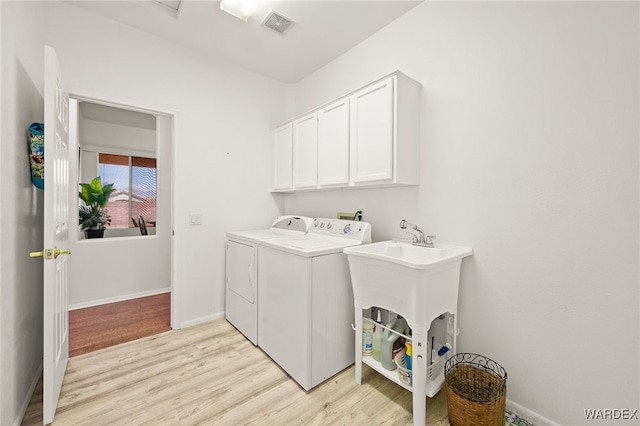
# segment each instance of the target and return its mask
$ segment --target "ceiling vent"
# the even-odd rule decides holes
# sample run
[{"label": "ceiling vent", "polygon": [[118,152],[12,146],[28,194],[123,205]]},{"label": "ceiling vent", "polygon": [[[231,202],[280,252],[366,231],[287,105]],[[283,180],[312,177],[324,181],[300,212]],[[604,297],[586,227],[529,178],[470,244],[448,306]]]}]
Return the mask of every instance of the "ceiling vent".
[{"label": "ceiling vent", "polygon": [[271,10],[262,22],[262,26],[266,27],[276,32],[281,35],[283,35],[295,25],[295,22],[281,15],[273,10]]}]

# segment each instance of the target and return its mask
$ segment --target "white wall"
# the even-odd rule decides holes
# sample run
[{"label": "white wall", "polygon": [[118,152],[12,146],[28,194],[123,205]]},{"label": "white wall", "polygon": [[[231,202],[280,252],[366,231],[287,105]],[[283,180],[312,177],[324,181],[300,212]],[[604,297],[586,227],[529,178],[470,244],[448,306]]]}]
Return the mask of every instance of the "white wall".
[{"label": "white wall", "polygon": [[[4,356],[4,347],[0,342],[0,401],[3,401],[3,390],[5,381],[4,370],[2,367]],[[3,70],[2,68],[3,60],[1,52],[3,51],[2,46],[2,32],[0,29],[0,100],[3,99],[3,87],[4,81],[2,77],[3,75]],[[0,320],[3,314],[2,302],[3,298],[1,289],[3,288],[3,277],[0,272]],[[3,109],[3,102],[0,101],[0,138],[3,134],[3,125],[4,117],[2,113]],[[2,188],[3,179],[2,178],[2,172],[3,168],[2,161],[0,161],[0,188]],[[0,403],[0,421],[4,420],[3,419],[4,404]],[[0,245],[0,265],[2,264],[3,256],[3,248],[1,243]],[[3,232],[3,228],[0,224],[0,241],[2,241]],[[0,325],[0,341],[1,343],[4,332]],[[0,215],[3,209],[2,197],[0,197]],[[0,26],[2,23],[2,8],[0,5]],[[0,144],[0,155],[2,152],[2,148]]]},{"label": "white wall", "polygon": [[[162,111],[175,112],[173,165],[174,223],[175,234],[173,250],[176,268],[174,272],[176,305],[175,310],[182,326],[221,316],[224,310],[224,232],[233,228],[267,227],[282,210],[282,199],[269,194],[272,152],[270,126],[284,119],[284,85],[224,63],[206,58],[175,45],[88,12],[67,3],[47,2],[46,42],[56,49],[71,94],[106,98]],[[203,218],[203,226],[189,226],[189,213],[201,213]]]},{"label": "white wall", "polygon": [[397,69],[422,82],[421,185],[415,188],[352,190],[286,195],[286,213],[333,217],[337,211],[364,210],[364,219],[372,223],[374,241],[403,235],[397,224],[404,217],[439,237],[435,240],[473,246],[474,255],[463,262],[459,303],[459,350],[483,354],[499,362],[508,372],[508,400],[539,424],[584,425],[587,408],[638,408],[639,395],[638,184],[639,11],[637,2],[425,2],[297,85],[296,113],[301,113]]},{"label": "white wall", "polygon": [[1,97],[0,132],[0,200],[0,261],[0,425],[19,425],[21,419],[39,375],[42,359],[42,300],[42,259],[29,259],[28,252],[41,250],[43,242],[43,193],[31,185],[27,136],[29,126],[33,121],[43,121],[42,72],[44,57],[42,25],[44,21],[44,11],[37,5],[29,3],[24,4],[2,1],[0,5],[1,78],[0,83]]},{"label": "white wall", "polygon": [[[80,144],[81,148],[111,148],[113,153],[139,152],[146,155],[150,154],[154,158],[156,151],[156,134],[155,130],[146,129],[123,125],[115,124],[80,118],[81,134],[81,140]],[[93,172],[95,178],[96,168]]]},{"label": "white wall", "polygon": [[169,240],[168,235],[150,235],[145,237],[139,236],[83,240],[71,242],[74,259],[69,268],[69,285],[68,301],[71,309],[91,306],[170,291],[170,246],[162,243]]}]

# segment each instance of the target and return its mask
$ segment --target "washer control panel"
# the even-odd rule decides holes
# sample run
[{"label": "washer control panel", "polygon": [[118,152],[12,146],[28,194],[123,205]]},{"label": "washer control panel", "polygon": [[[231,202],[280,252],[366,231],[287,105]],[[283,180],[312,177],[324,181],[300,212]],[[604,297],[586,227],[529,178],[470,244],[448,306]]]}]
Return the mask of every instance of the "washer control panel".
[{"label": "washer control panel", "polygon": [[367,222],[339,219],[321,218],[314,219],[309,232],[311,232],[315,234],[355,239],[366,243],[371,242],[371,225]]}]

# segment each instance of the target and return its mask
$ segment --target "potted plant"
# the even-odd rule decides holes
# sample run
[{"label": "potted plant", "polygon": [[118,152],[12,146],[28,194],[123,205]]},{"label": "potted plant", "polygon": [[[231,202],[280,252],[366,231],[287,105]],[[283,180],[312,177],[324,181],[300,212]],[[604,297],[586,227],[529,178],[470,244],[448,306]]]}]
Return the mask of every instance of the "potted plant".
[{"label": "potted plant", "polygon": [[79,221],[80,229],[86,233],[87,238],[103,238],[105,227],[110,225],[111,220],[105,209],[113,190],[113,184],[102,184],[100,177],[96,177],[89,184],[85,183],[80,183],[80,187],[79,198],[85,203],[79,207]]}]

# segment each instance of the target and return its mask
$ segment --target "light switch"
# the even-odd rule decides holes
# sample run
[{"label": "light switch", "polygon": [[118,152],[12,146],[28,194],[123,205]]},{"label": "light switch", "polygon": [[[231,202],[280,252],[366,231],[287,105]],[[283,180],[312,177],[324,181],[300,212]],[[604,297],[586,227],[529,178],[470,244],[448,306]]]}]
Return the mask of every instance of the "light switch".
[{"label": "light switch", "polygon": [[189,222],[190,226],[201,225],[202,225],[202,214],[198,213],[193,213],[195,214],[190,214],[189,218]]}]

